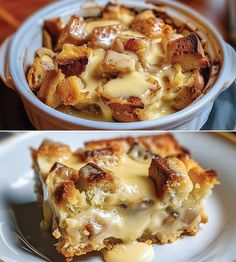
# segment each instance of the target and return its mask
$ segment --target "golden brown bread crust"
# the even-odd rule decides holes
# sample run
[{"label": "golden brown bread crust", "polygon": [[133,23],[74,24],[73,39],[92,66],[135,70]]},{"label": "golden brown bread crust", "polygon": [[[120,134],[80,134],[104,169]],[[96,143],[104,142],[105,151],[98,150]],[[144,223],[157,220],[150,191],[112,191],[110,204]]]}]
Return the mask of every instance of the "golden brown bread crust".
[{"label": "golden brown bread crust", "polygon": [[158,154],[164,157],[168,155],[174,155],[184,153],[188,152],[187,151],[187,150],[183,148],[171,134],[162,134],[158,135],[146,136],[134,137],[120,138],[105,140],[94,141],[86,142],[85,145],[86,149],[91,150],[106,148],[113,148],[116,153],[117,151],[121,154],[127,153],[132,145],[136,143],[140,144],[143,148],[155,154]]},{"label": "golden brown bread crust", "polygon": [[174,64],[179,63],[185,70],[189,70],[197,68],[204,68],[209,66],[209,62],[208,59],[204,53],[204,51],[201,43],[198,37],[195,33],[190,33],[188,35],[169,42],[167,46],[167,50],[166,59],[172,64]]},{"label": "golden brown bread crust", "polygon": [[88,63],[88,60],[91,53],[92,52],[90,48],[82,46],[77,47],[75,46],[71,47],[70,45],[64,45],[63,49],[57,56],[55,60],[56,64],[57,63],[58,67],[66,77],[74,76],[78,76],[82,74],[85,70]]},{"label": "golden brown bread crust", "polygon": [[59,17],[51,19],[47,19],[44,21],[43,34],[43,46],[52,50],[54,50],[54,48],[62,31],[63,27],[61,18]]},{"label": "golden brown bread crust", "polygon": [[75,106],[79,104],[81,104],[83,105],[88,103],[88,97],[87,99],[88,92],[84,92],[83,88],[84,88],[82,81],[77,77],[76,76],[72,76],[65,79],[58,88],[57,93],[60,99],[63,103],[65,105],[71,105]]},{"label": "golden brown bread crust", "polygon": [[101,65],[101,72],[103,77],[106,78],[115,78],[121,74],[126,74],[135,71],[135,65],[136,61],[131,57],[125,54],[120,53],[110,50],[108,50],[105,54],[104,58]]},{"label": "golden brown bread crust", "polygon": [[139,109],[143,109],[144,107],[144,105],[140,98],[136,97],[131,97],[126,100],[117,102],[118,103],[113,102],[109,103],[109,107],[113,110],[113,120],[117,121],[118,122],[132,122],[139,121],[141,120],[139,115],[137,111]]},{"label": "golden brown bread crust", "polygon": [[47,31],[48,31],[51,36],[57,40],[62,30],[62,21],[60,17],[55,17],[57,18],[47,19],[44,21],[44,26]]},{"label": "golden brown bread crust", "polygon": [[102,158],[108,156],[112,156],[116,153],[114,149],[115,148],[111,148],[107,147],[109,148],[104,148],[95,150],[87,151],[89,150],[83,151],[79,150],[79,151],[75,153],[83,162],[88,162],[92,160],[96,160],[98,158]]},{"label": "golden brown bread crust", "polygon": [[102,186],[105,191],[110,191],[114,192],[114,187],[115,179],[111,172],[100,167],[93,163],[89,163],[83,167],[79,170],[79,178],[78,183],[80,190],[85,191],[92,189],[94,187]]},{"label": "golden brown bread crust", "polygon": [[164,22],[160,19],[155,16],[152,10],[145,10],[137,15],[134,19],[131,25],[132,28],[137,31],[145,35],[150,38],[155,38],[161,35],[162,29],[164,25]]},{"label": "golden brown bread crust", "polygon": [[174,186],[173,183],[179,183],[181,182],[181,178],[177,173],[176,171],[170,168],[168,164],[166,159],[158,157],[154,157],[156,158],[153,158],[151,164],[149,168],[149,177],[155,182],[157,195],[161,201],[163,200],[164,196],[165,195],[168,188]]},{"label": "golden brown bread crust", "polygon": [[122,25],[118,24],[113,25],[98,27],[94,28],[91,34],[90,35],[90,40],[88,44],[89,46],[97,48],[109,49],[116,38],[122,31]]},{"label": "golden brown bread crust", "polygon": [[46,72],[45,78],[41,86],[37,97],[44,103],[49,106],[53,108],[54,108],[58,107],[61,103],[61,102],[57,94],[57,90],[59,86],[62,82],[64,78],[64,76],[61,72],[61,71],[52,70]]},{"label": "golden brown bread crust", "polygon": [[88,33],[86,29],[86,24],[83,18],[73,15],[70,19],[66,26],[63,29],[59,36],[57,44],[55,48],[56,52],[57,51],[61,50],[64,44],[67,43],[77,45],[81,45],[85,43],[88,36]]},{"label": "golden brown bread crust", "polygon": [[[109,2],[104,8],[102,11],[102,18],[105,20],[117,20],[121,21],[124,25],[128,26],[132,21],[135,16],[136,13],[135,10],[131,9],[121,5],[118,3],[113,3]],[[128,16],[128,20],[126,19]]]},{"label": "golden brown bread crust", "polygon": [[175,91],[176,96],[175,97],[170,103],[171,104],[173,109],[178,110],[185,108],[192,103],[195,99],[201,95],[204,88],[204,80],[199,70],[195,70],[195,71],[187,83],[183,86]]},{"label": "golden brown bread crust", "polygon": [[53,142],[49,140],[44,140],[42,144],[40,146],[37,151],[37,157],[45,156],[50,157],[65,157],[69,156],[72,152],[69,146],[65,144],[57,142]]},{"label": "golden brown bread crust", "polygon": [[113,43],[111,47],[111,50],[113,50],[117,52],[122,52],[120,53],[127,51],[133,52],[136,54],[142,59],[144,55],[146,50],[149,48],[149,44],[147,39],[143,37],[138,37],[126,35],[122,35],[117,36]]}]

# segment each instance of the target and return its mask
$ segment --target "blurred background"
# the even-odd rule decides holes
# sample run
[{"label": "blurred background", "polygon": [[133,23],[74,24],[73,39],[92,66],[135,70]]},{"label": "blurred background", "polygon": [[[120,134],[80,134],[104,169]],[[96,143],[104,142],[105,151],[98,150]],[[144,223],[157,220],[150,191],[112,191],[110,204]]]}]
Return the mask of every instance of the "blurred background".
[{"label": "blurred background", "polygon": [[[210,20],[221,33],[225,40],[235,47],[236,47],[236,0],[178,0],[181,2],[192,7],[193,8]],[[0,0],[0,44],[9,36],[13,34],[25,19],[38,9],[50,3],[55,2],[52,0]],[[21,102],[17,95],[14,91],[9,89],[0,81],[0,129],[11,130],[17,130],[34,129],[27,117]],[[236,129],[236,87],[233,85],[217,99],[209,119],[203,129],[228,130]]]}]

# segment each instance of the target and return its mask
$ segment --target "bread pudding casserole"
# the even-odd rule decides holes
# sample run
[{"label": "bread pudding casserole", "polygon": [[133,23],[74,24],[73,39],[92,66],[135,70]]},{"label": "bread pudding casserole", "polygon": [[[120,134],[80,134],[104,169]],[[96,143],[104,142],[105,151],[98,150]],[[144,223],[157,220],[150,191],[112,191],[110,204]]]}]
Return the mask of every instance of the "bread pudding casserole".
[{"label": "bread pudding casserole", "polygon": [[100,121],[132,122],[156,119],[169,115],[185,108],[199,97],[205,93],[212,66],[217,64],[217,60],[212,61],[205,49],[208,41],[187,25],[171,18],[163,9],[153,5],[152,9],[137,10],[115,3],[108,3],[104,8],[97,7],[98,13],[84,17],[76,15],[71,16],[69,21],[65,22],[59,17],[45,20],[43,28],[43,47],[38,50],[34,61],[27,73],[28,84],[36,96],[46,105],[62,112],[84,118]]},{"label": "bread pudding casserole", "polygon": [[36,149],[32,149],[33,164],[38,182],[36,188],[39,200],[43,205],[44,219],[41,224],[43,229],[51,231],[53,236],[57,240],[56,249],[70,262],[74,257],[94,251],[109,250],[115,245],[122,244],[129,244],[135,241],[151,244],[158,243],[170,243],[185,235],[194,235],[198,232],[200,224],[208,221],[204,206],[205,198],[210,194],[212,189],[218,183],[216,172],[212,170],[205,170],[192,158],[190,153],[180,145],[170,133],[152,136],[120,138],[107,140],[95,141],[85,143],[84,147],[74,152],[67,145],[46,140]]}]

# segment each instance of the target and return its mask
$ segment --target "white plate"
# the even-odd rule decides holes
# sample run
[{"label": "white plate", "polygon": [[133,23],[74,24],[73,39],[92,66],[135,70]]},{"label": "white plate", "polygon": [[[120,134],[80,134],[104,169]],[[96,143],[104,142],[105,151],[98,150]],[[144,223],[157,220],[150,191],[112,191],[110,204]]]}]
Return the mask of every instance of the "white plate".
[{"label": "white plate", "polygon": [[[43,138],[48,138],[65,142],[71,145],[73,149],[82,145],[83,141],[100,138],[127,135],[127,133],[115,132],[117,133],[101,132],[82,132],[78,133],[74,132],[40,132],[36,133],[25,134],[1,143],[0,150],[0,258],[6,262],[27,262],[46,261],[48,256],[48,261],[64,261],[57,253],[52,245],[53,240],[48,234],[40,234],[39,223],[41,219],[41,208],[36,204],[33,188],[33,172],[31,168],[31,160],[29,150],[30,146],[37,147],[41,142]],[[207,199],[207,212],[209,215],[209,223],[201,226],[200,232],[194,237],[186,237],[170,245],[154,245],[155,255],[154,261],[162,262],[185,261],[197,262],[206,261],[232,262],[236,260],[236,176],[235,172],[236,168],[236,146],[225,139],[212,134],[202,133],[178,133],[176,136],[184,146],[190,149],[196,159],[206,168],[212,168],[218,171],[221,185],[216,187],[212,196]],[[78,261],[90,261],[97,262],[103,260],[98,256],[85,256]],[[33,253],[33,249],[41,254],[42,257]],[[19,239],[25,239],[27,243],[26,245]],[[141,133],[132,132],[133,136]]]}]

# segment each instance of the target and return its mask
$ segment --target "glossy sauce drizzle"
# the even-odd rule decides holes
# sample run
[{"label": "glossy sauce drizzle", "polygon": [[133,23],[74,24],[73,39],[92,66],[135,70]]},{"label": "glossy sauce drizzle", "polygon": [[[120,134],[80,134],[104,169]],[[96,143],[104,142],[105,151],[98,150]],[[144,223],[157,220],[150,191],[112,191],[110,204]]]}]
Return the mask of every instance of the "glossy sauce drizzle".
[{"label": "glossy sauce drizzle", "polygon": [[103,254],[104,260],[107,262],[131,262],[129,261],[138,262],[149,262],[153,259],[154,254],[152,246],[144,243],[136,242],[132,242],[134,243],[123,245],[124,244],[119,245],[115,245],[112,250],[108,251],[104,251]]}]

